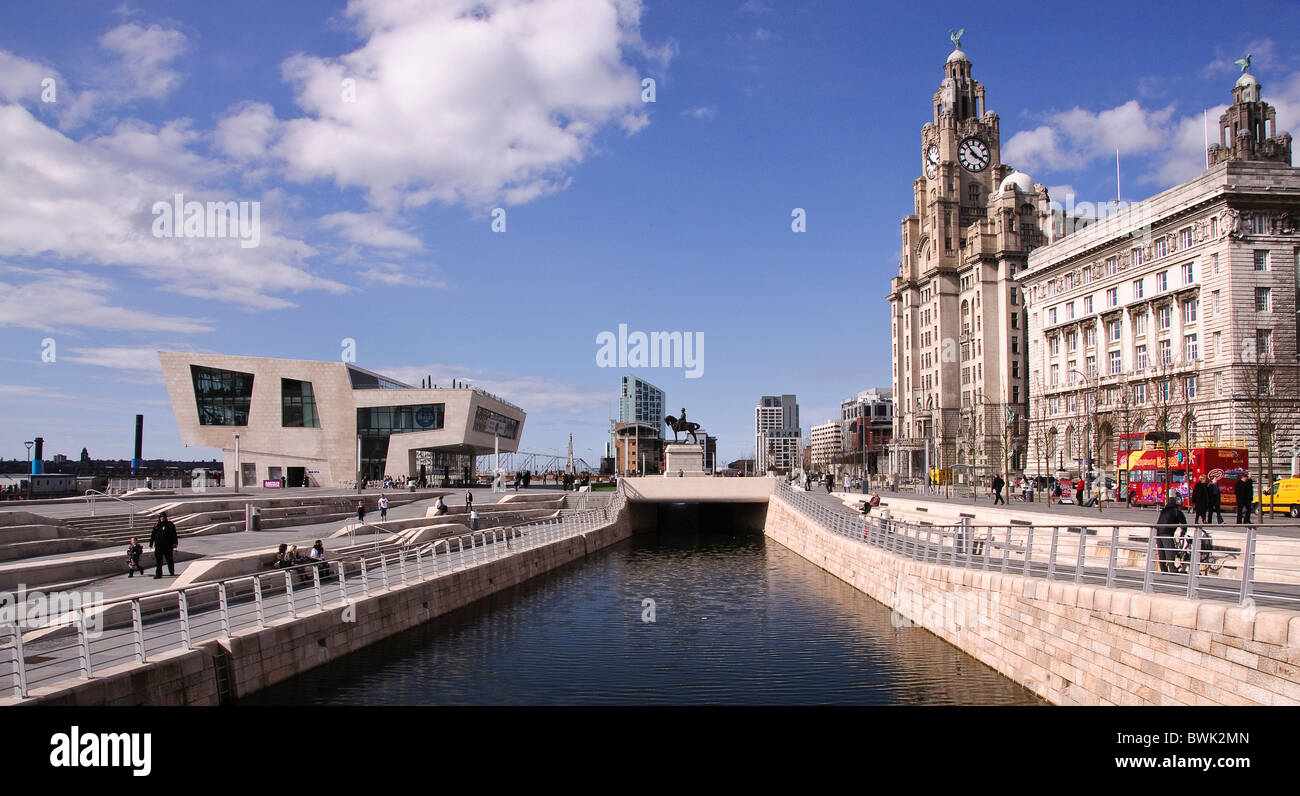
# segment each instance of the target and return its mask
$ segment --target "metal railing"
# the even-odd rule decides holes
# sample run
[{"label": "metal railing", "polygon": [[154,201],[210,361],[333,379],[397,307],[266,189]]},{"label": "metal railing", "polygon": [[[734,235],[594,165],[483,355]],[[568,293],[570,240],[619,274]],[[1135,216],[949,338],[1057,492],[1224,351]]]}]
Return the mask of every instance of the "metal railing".
[{"label": "metal railing", "polygon": [[89,505],[90,517],[96,517],[96,500],[108,499],[118,501],[127,507],[128,527],[134,529],[134,521],[137,512],[131,507],[131,503],[119,497],[96,490],[89,489],[83,494]]},{"label": "metal railing", "polygon": [[607,505],[532,523],[475,531],[423,544],[368,554],[351,554],[326,562],[306,562],[297,566],[178,589],[158,591],[63,612],[56,625],[64,630],[51,638],[36,639],[37,628],[24,628],[17,624],[0,626],[0,684],[11,681],[13,695],[24,699],[35,689],[69,680],[88,679],[110,667],[149,661],[161,653],[194,647],[198,643],[299,616],[304,612],[342,609],[360,598],[424,581],[595,530],[615,520],[627,501],[621,486]]},{"label": "metal railing", "polygon": [[1290,608],[1300,607],[1300,538],[1263,531],[1255,525],[1186,526],[1187,532],[1147,525],[1095,525],[1077,521],[1050,525],[974,525],[968,517],[955,524],[900,521],[878,513],[864,515],[829,505],[778,481],[774,495],[811,520],[830,531],[863,544],[916,561],[1084,584],[1137,589],[1147,593],[1177,594],[1192,599],[1230,600],[1241,605],[1273,605]]}]

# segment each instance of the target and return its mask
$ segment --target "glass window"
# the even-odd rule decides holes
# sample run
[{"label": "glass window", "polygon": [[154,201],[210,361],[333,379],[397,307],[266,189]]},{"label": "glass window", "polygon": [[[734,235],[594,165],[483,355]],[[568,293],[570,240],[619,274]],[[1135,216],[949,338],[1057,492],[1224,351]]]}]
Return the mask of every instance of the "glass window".
[{"label": "glass window", "polygon": [[1189,299],[1183,304],[1184,314],[1184,323],[1189,324],[1194,323],[1197,319],[1197,299]]},{"label": "glass window", "polygon": [[1156,276],[1156,286],[1157,292],[1163,292],[1168,290],[1168,271],[1161,271]]},{"label": "glass window", "polygon": [[1270,294],[1270,288],[1258,287],[1255,290],[1255,301],[1256,311],[1261,312],[1269,312],[1271,307]]},{"label": "glass window", "polygon": [[1133,281],[1132,285],[1133,289],[1133,299],[1139,299],[1143,298],[1144,292],[1144,280],[1139,279]]},{"label": "glass window", "polygon": [[1109,354],[1110,369],[1109,371],[1112,376],[1120,373],[1122,369],[1122,353],[1119,351],[1111,351]]},{"label": "glass window", "polygon": [[392,434],[442,429],[444,421],[444,404],[434,404],[364,407],[357,409],[357,433],[361,440],[361,466],[366,478],[375,479],[385,475],[386,461],[389,439]]},{"label": "glass window", "polygon": [[1168,340],[1160,340],[1158,349],[1159,351],[1160,364],[1165,365],[1169,364],[1171,361],[1171,342]]},{"label": "glass window", "polygon": [[1194,360],[1198,359],[1198,343],[1196,334],[1190,334],[1184,336],[1184,346],[1185,358],[1188,360]]},{"label": "glass window", "polygon": [[1184,285],[1191,285],[1194,281],[1194,263],[1188,263],[1182,266],[1182,277]]},{"label": "glass window", "polygon": [[1135,348],[1136,360],[1136,365],[1138,369],[1144,369],[1148,367],[1147,356],[1147,347],[1144,345],[1140,345]]},{"label": "glass window", "polygon": [[302,427],[319,428],[319,420],[311,382],[282,378],[282,427]]},{"label": "glass window", "polygon": [[477,407],[474,426],[475,431],[492,434],[508,439],[515,439],[518,433],[519,421],[505,416],[482,407]]},{"label": "glass window", "polygon": [[1159,330],[1168,330],[1171,326],[1171,317],[1172,315],[1170,306],[1163,306],[1157,312]]},{"label": "glass window", "polygon": [[191,371],[196,401],[199,425],[247,426],[254,378],[254,374],[192,365]]},{"label": "glass window", "polygon": [[1268,250],[1254,250],[1253,255],[1254,271],[1269,271],[1269,263]]}]

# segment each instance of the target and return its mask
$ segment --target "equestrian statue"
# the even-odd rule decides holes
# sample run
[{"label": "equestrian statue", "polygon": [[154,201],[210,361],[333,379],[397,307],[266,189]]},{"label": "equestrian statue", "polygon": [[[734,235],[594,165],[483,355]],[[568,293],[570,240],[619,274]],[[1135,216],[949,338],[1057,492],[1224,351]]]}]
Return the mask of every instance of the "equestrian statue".
[{"label": "equestrian statue", "polygon": [[687,421],[686,416],[686,410],[682,407],[680,419],[672,416],[665,417],[665,422],[674,432],[674,442],[678,442],[678,433],[685,432],[690,434],[692,442],[698,444],[698,440],[696,432],[700,428],[700,424]]}]

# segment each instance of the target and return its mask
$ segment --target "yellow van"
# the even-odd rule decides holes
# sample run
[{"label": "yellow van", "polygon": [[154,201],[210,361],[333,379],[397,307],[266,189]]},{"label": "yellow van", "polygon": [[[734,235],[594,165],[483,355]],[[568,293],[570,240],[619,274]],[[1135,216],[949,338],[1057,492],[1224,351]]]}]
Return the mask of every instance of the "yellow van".
[{"label": "yellow van", "polygon": [[1282,512],[1287,513],[1292,517],[1300,518],[1300,477],[1292,477],[1277,480],[1269,489],[1264,491],[1256,502],[1257,509],[1274,513]]}]

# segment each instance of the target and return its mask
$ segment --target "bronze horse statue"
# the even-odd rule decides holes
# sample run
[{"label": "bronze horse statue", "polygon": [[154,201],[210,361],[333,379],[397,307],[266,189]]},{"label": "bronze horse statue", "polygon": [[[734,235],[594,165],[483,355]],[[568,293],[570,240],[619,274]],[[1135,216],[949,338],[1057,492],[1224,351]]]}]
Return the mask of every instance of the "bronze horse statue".
[{"label": "bronze horse statue", "polygon": [[698,444],[698,440],[696,432],[700,427],[700,424],[687,421],[686,416],[686,410],[682,407],[680,419],[670,416],[665,416],[665,422],[674,432],[674,441],[678,442],[678,433],[685,432],[690,434],[692,442]]}]

